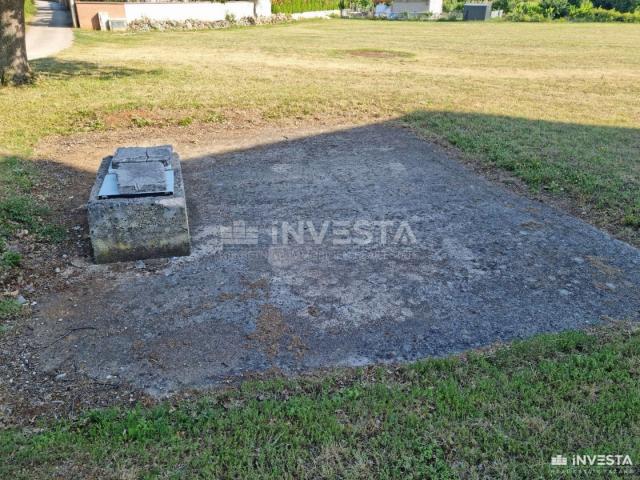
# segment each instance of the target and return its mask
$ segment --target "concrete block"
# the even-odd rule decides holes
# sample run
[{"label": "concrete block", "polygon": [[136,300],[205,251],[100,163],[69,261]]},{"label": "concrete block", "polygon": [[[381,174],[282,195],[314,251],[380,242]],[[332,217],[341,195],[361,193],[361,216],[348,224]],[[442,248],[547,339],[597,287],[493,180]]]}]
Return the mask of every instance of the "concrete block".
[{"label": "concrete block", "polygon": [[127,29],[127,23],[128,23],[126,18],[110,18],[109,21],[109,30],[114,31],[126,31]]},{"label": "concrete block", "polygon": [[[177,154],[171,154],[170,161],[173,172],[173,194],[132,194],[125,185],[119,184],[120,193],[127,196],[104,198],[99,197],[100,188],[109,171],[113,157],[106,157],[102,162],[87,205],[91,240],[96,263],[105,263],[163,257],[188,255],[190,251],[190,236],[184,187],[179,158]],[[159,160],[149,162],[145,161],[144,165],[153,167],[155,181],[158,180],[158,165],[163,165]],[[134,167],[129,173],[143,165],[134,166],[138,162],[122,162],[116,170]],[[136,180],[135,175],[125,179],[128,186]],[[139,159],[143,158],[139,151],[129,152]]]}]

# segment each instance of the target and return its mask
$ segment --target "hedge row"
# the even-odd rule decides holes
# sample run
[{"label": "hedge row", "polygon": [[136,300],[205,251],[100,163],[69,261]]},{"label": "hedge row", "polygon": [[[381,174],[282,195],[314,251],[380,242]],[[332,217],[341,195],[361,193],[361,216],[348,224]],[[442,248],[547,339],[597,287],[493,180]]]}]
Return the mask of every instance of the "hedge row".
[{"label": "hedge row", "polygon": [[339,9],[340,0],[272,0],[272,13],[286,13],[284,14],[300,13],[310,11],[335,10]]},{"label": "hedge row", "polygon": [[569,4],[567,0],[528,0],[517,4],[506,16],[507,20],[526,22],[537,22],[555,19],[566,19],[572,21],[597,22],[613,22],[640,23],[640,9],[633,12],[622,12],[612,9],[605,9],[600,7],[596,7],[588,0],[583,0],[581,4],[576,6]]}]

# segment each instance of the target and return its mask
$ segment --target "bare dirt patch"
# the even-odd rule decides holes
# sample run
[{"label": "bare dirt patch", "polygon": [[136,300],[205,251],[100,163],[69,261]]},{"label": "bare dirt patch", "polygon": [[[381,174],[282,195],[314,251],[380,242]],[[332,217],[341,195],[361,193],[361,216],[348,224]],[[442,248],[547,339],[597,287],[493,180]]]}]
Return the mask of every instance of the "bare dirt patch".
[{"label": "bare dirt patch", "polygon": [[[186,126],[147,126],[139,128],[121,128],[82,133],[71,136],[53,136],[45,138],[37,145],[35,159],[45,158],[57,164],[88,172],[95,173],[102,159],[106,156],[112,154],[117,147],[130,145],[145,146],[171,144],[183,160],[208,154],[216,154],[254,146],[299,138],[306,136],[349,128],[355,124],[334,123],[329,118],[325,121],[312,123],[287,122],[266,124],[256,119],[250,121],[242,121],[221,125],[217,124],[199,123]],[[128,122],[131,116],[127,115],[122,120]]]},{"label": "bare dirt patch", "polygon": [[[39,144],[38,155],[49,180],[43,191],[51,192],[48,200],[73,235],[51,255],[52,263],[43,263],[47,274],[41,277],[42,291],[36,290],[33,298],[48,297],[47,315],[16,320],[15,329],[0,338],[2,354],[0,372],[0,407],[16,421],[26,423],[41,415],[68,415],[90,407],[151,400],[140,380],[127,376],[108,378],[73,366],[97,356],[91,352],[119,336],[122,342],[103,352],[104,357],[124,351],[122,346],[131,343],[130,357],[123,363],[155,371],[156,378],[171,377],[197,386],[219,384],[282,369],[288,372],[300,366],[360,364],[363,354],[349,351],[353,335],[323,339],[325,335],[340,335],[341,328],[324,329],[339,320],[378,311],[394,313],[394,330],[417,320],[395,304],[393,295],[386,294],[363,298],[358,293],[364,287],[356,281],[342,289],[331,285],[332,273],[318,277],[312,261],[306,268],[318,291],[326,291],[326,297],[314,295],[290,306],[282,288],[271,288],[284,278],[263,270],[263,276],[241,278],[235,288],[227,284],[237,275],[260,272],[261,264],[248,268],[237,264],[237,258],[217,257],[214,263],[176,265],[175,272],[186,272],[179,282],[173,273],[166,277],[167,261],[147,262],[143,271],[130,264],[113,265],[101,270],[91,266],[83,206],[101,158],[112,153],[117,146],[173,143],[190,171],[194,201],[215,192],[216,205],[222,192],[209,181],[220,174],[235,175],[235,169],[249,169],[236,180],[257,185],[276,172],[275,185],[288,175],[295,186],[302,171],[266,167],[261,164],[278,159],[276,166],[312,155],[314,159],[305,169],[325,160],[326,152],[344,149],[350,158],[384,155],[375,168],[362,170],[360,163],[353,164],[353,172],[344,170],[343,162],[321,172],[331,172],[338,184],[351,184],[392,163],[387,156],[388,145],[373,147],[384,127],[358,134],[319,135],[346,129],[324,125],[264,126],[249,130],[239,126],[200,125],[187,127],[145,128],[86,133],[72,137],[49,138]],[[132,308],[145,303],[154,281],[160,285],[159,292],[176,292],[181,303],[166,312],[143,308],[130,313],[132,319],[148,317],[148,322],[132,333],[110,331],[115,318],[122,318],[122,328],[129,325],[128,314],[107,295],[101,301],[94,299],[126,277],[137,285]],[[411,359],[417,345],[430,345],[427,334],[422,344],[387,336],[370,340],[362,351],[379,346],[379,358],[386,362],[398,355]],[[543,206],[528,203],[522,207],[523,221],[518,221],[517,234],[525,239],[538,235],[540,230],[555,228],[544,216]],[[198,378],[200,372],[182,368],[183,352],[207,350],[200,361],[216,374]],[[41,370],[39,356],[64,345],[69,359],[60,358],[63,368]],[[158,327],[158,317],[176,322],[174,334],[145,343],[141,336]],[[437,169],[453,160],[431,144],[439,161],[431,163],[429,150],[411,164],[417,173],[424,168],[422,161]],[[208,224],[213,213],[208,202],[198,200],[192,212],[200,229]],[[450,266],[461,276],[475,275],[477,268],[455,259]],[[413,145],[416,140],[400,131],[403,141],[395,145],[397,158],[409,155],[403,142]],[[458,344],[433,346],[458,349],[477,345],[466,337]],[[327,362],[322,349],[340,347]],[[598,295],[616,295],[623,290],[599,289]],[[318,330],[317,339],[307,339],[308,325]],[[227,272],[220,272],[220,261],[227,262]],[[394,169],[385,181],[401,175]],[[509,196],[507,206],[521,201]],[[260,202],[253,207],[259,220]],[[363,332],[363,339],[374,334],[374,330]],[[237,201],[229,199],[228,212]],[[246,191],[237,200],[247,201]],[[284,202],[294,209],[297,202]],[[387,346],[398,341],[394,351]],[[76,346],[85,348],[79,356]],[[234,197],[234,189],[224,194]],[[114,292],[124,297],[126,290]],[[438,337],[448,332],[444,326]],[[299,289],[294,283],[286,289]],[[33,272],[39,267],[34,259]],[[198,345],[198,339],[210,339]],[[236,340],[237,348],[228,348]],[[220,284],[222,289],[210,290]]]},{"label": "bare dirt patch", "polygon": [[392,58],[410,58],[415,56],[415,54],[408,52],[392,50],[372,49],[353,49],[344,51],[348,55],[355,57],[372,58],[383,58],[387,59]]},{"label": "bare dirt patch", "polygon": [[[34,366],[40,354],[62,341],[76,341],[94,333],[86,326],[61,328],[57,335],[33,341],[32,333],[42,325],[29,321],[43,296],[57,296],[64,299],[50,321],[55,322],[79,308],[77,295],[71,292],[72,286],[84,282],[101,282],[105,289],[114,275],[150,275],[162,269],[166,260],[145,261],[145,271],[139,272],[132,263],[114,264],[105,269],[92,264],[85,205],[101,160],[120,146],[172,144],[184,159],[255,145],[258,138],[265,144],[302,137],[335,128],[326,125],[277,127],[246,124],[231,126],[200,124],[183,127],[176,126],[131,128],[131,114],[112,118],[113,125],[127,127],[67,136],[47,137],[39,143],[33,156],[38,165],[37,197],[51,209],[51,217],[67,232],[64,241],[54,244],[38,242],[30,232],[19,233],[20,252],[23,258],[19,274],[8,283],[7,293],[24,296],[34,306],[25,306],[20,316],[3,322],[3,331],[0,335],[0,425],[29,424],[44,416],[68,417],[88,408],[152,401],[140,389],[118,379],[96,381],[75,368],[48,372],[36,371]],[[233,300],[242,301],[268,294],[268,286],[263,279],[254,282],[244,281],[242,291],[236,294],[220,293],[218,301]],[[184,346],[184,342],[170,339],[159,346],[174,350]],[[154,363],[154,351],[144,352],[149,362]],[[294,337],[289,348],[300,350]],[[260,333],[252,341],[265,340]],[[264,348],[275,348],[264,343]]]},{"label": "bare dirt patch", "polygon": [[[85,174],[86,190],[93,181],[92,168],[118,144],[173,143],[182,156],[192,231],[198,256],[147,263],[139,269],[132,263],[85,269],[69,275],[68,284],[58,295],[45,294],[32,319],[25,319],[22,334],[5,343],[8,357],[18,358],[3,376],[24,368],[19,378],[23,401],[39,398],[60,382],[69,388],[67,398],[54,397],[69,407],[79,385],[122,391],[121,402],[143,392],[159,397],[193,389],[217,387],[272,371],[294,374],[329,367],[409,360],[459,351],[547,331],[588,326],[604,317],[627,318],[640,301],[633,289],[636,252],[571,217],[492,185],[465,169],[441,149],[390,123],[313,135],[323,127],[244,129],[175,128],[95,133],[49,144],[48,155],[74,164]],[[303,249],[277,246],[286,257],[272,255],[271,220],[354,219],[377,214],[384,218],[407,218],[419,242],[409,245],[334,246],[329,242]],[[227,225],[238,218],[259,229],[259,244],[209,248],[217,226]],[[586,258],[596,256],[625,273],[619,280],[606,280]],[[616,284],[611,288],[593,287],[593,281]],[[39,384],[43,392],[27,390]],[[532,297],[539,298],[532,310]]]}]

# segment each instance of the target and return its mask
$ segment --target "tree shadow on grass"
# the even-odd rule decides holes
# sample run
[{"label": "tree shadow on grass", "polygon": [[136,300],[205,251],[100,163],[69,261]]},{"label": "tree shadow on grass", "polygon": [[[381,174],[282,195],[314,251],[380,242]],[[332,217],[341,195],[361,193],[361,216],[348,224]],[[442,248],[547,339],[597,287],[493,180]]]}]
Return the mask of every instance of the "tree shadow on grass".
[{"label": "tree shadow on grass", "polygon": [[51,79],[59,79],[64,80],[74,77],[79,77],[96,78],[100,80],[112,80],[121,78],[145,75],[156,75],[160,73],[161,69],[142,69],[120,66],[112,66],[83,61],[71,60],[65,60],[50,57],[30,61],[32,68],[37,75]]},{"label": "tree shadow on grass", "polygon": [[54,274],[64,256],[85,256],[89,254],[89,244],[84,238],[86,218],[80,207],[85,200],[86,186],[92,182],[93,174],[66,167],[51,161],[34,162],[24,157],[0,155],[0,305],[20,307],[3,313],[0,307],[0,320],[18,318],[27,312],[9,292],[20,292],[29,298],[30,292],[48,290],[64,279]]},{"label": "tree shadow on grass", "polygon": [[23,229],[28,230],[35,241],[56,243],[65,240],[64,231],[70,222],[66,221],[71,217],[75,222],[83,220],[76,210],[82,203],[85,195],[86,185],[90,185],[94,177],[92,173],[68,167],[50,160],[34,161],[23,157],[0,155],[0,173],[3,177],[0,181],[0,243],[10,240]]},{"label": "tree shadow on grass", "polygon": [[636,245],[640,243],[640,129],[586,125],[483,114],[439,111],[415,111],[401,119],[419,133],[429,137],[435,135],[461,150],[475,164],[507,172],[524,181],[531,190],[551,194],[563,201],[563,206],[575,213],[585,212],[589,221]]}]

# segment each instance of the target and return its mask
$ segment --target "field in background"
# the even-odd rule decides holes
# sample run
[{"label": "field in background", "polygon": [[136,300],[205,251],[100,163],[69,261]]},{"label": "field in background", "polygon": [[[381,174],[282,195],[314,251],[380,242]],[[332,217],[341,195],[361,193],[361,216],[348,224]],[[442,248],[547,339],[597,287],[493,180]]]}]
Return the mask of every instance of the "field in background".
[{"label": "field in background", "polygon": [[[124,129],[144,136],[150,126],[188,135],[212,124],[226,128],[289,124],[344,125],[398,119],[426,137],[454,145],[470,160],[519,177],[534,191],[545,191],[566,202],[570,209],[640,246],[640,49],[640,26],[596,24],[424,23],[331,20],[202,32],[127,34],[77,32],[75,46],[56,58],[32,62],[40,77],[36,85],[19,89],[0,89],[0,280],[19,275],[20,262],[7,247],[27,230],[36,241],[54,240],[61,233],[48,225],[46,189],[33,182],[40,170],[38,144],[59,142],[55,135],[77,138],[87,133],[116,139]],[[146,476],[167,478],[224,477],[257,478],[608,478],[633,476],[633,472],[608,468],[564,469],[548,465],[552,454],[629,454],[635,463],[640,462],[639,332],[624,325],[591,333],[573,332],[543,336],[496,350],[443,359],[432,359],[401,367],[386,366],[326,374],[316,379],[250,382],[229,391],[151,407],[102,410],[26,428],[0,429],[0,478],[134,478]],[[0,298],[0,321],[20,311],[17,300]],[[48,183],[64,190],[63,178],[55,177]]]},{"label": "field in background", "polygon": [[482,163],[498,166],[525,180],[532,188],[558,194],[597,223],[636,245],[640,244],[640,164],[638,157],[640,138],[640,26],[605,24],[426,23],[325,20],[282,25],[197,32],[165,32],[129,34],[77,32],[76,45],[56,58],[33,62],[40,79],[35,87],[0,91],[0,145],[9,153],[29,156],[40,139],[49,135],[170,125],[197,129],[199,123],[223,123],[238,126],[288,122],[359,123],[401,117],[426,136],[443,138]]}]

